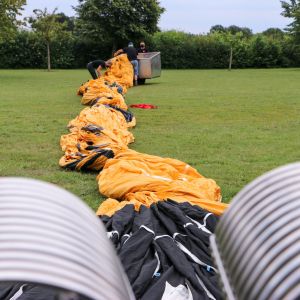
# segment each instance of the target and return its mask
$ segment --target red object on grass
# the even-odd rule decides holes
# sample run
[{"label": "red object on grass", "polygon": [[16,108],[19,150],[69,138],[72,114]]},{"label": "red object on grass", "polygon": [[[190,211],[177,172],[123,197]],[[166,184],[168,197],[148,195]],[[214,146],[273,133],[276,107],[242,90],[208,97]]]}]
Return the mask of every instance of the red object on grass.
[{"label": "red object on grass", "polygon": [[151,104],[133,104],[129,106],[132,108],[136,108],[147,109],[156,109],[159,107]]}]

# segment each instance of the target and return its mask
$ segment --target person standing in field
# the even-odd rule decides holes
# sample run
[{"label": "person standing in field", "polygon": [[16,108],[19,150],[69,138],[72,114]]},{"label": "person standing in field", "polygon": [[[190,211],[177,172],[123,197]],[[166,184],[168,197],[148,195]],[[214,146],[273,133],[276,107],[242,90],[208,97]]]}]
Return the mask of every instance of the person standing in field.
[{"label": "person standing in field", "polygon": [[137,85],[138,83],[138,75],[139,69],[138,62],[137,58],[138,52],[135,48],[132,42],[129,42],[128,46],[115,52],[114,56],[116,56],[122,53],[126,53],[128,58],[132,65],[134,70],[134,85]]},{"label": "person standing in field", "polygon": [[147,53],[148,51],[148,49],[146,47],[145,42],[141,41],[140,44],[139,48],[137,49],[138,53]]}]

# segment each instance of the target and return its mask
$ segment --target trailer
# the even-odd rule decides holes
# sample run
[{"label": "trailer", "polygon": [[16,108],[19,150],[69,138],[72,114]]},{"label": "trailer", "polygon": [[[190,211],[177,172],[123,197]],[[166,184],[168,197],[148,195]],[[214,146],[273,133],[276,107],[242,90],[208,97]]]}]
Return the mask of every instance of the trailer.
[{"label": "trailer", "polygon": [[161,56],[160,52],[149,52],[145,53],[138,53],[139,71],[138,84],[144,84],[146,80],[146,79],[150,79],[158,77],[162,76],[161,75]]}]

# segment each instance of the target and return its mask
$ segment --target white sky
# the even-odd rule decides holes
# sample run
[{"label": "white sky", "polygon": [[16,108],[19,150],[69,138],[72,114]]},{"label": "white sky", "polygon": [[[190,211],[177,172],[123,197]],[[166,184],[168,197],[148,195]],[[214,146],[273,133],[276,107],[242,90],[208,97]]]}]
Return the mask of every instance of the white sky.
[{"label": "white sky", "polygon": [[[204,33],[208,32],[211,26],[218,24],[225,26],[234,25],[244,27],[248,27],[255,32],[260,32],[270,27],[278,27],[284,29],[290,21],[279,14],[282,12],[280,0],[190,0],[161,0],[161,6],[165,7],[166,11],[162,16],[159,25],[162,30],[174,29],[194,33]],[[67,15],[72,17],[75,13],[71,6],[78,6],[78,0],[28,0],[23,15],[27,16],[32,14],[32,10],[36,8],[46,8],[50,11],[57,7],[59,12],[63,12]]]}]

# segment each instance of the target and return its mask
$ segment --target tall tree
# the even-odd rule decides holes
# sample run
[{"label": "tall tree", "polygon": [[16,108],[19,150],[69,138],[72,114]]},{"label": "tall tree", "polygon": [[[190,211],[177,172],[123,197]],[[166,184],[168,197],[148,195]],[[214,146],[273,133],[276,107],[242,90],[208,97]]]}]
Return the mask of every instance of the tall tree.
[{"label": "tall tree", "polygon": [[281,3],[283,10],[282,15],[289,18],[293,19],[293,22],[288,25],[288,29],[292,34],[295,38],[295,40],[299,45],[300,43],[300,0],[291,0],[287,1],[281,1]]},{"label": "tall tree", "polygon": [[240,32],[243,33],[243,37],[248,38],[252,36],[253,34],[251,29],[247,27],[241,27],[234,25],[230,25],[232,26],[227,27],[227,31],[234,35],[240,33]]},{"label": "tall tree", "polygon": [[66,22],[61,22],[61,14],[56,14],[57,9],[54,9],[52,13],[49,13],[46,8],[44,10],[36,9],[33,11],[35,15],[34,17],[30,17],[28,20],[31,25],[32,29],[36,32],[45,43],[47,48],[47,61],[48,71],[51,71],[51,55],[50,46],[52,41],[60,34],[65,30],[66,26]]},{"label": "tall tree", "polygon": [[210,33],[219,32],[226,32],[227,29],[225,29],[227,28],[219,24],[217,25],[215,25],[210,28]]},{"label": "tall tree", "polygon": [[0,40],[5,37],[12,33],[16,28],[17,23],[18,23],[17,19],[17,15],[20,15],[20,9],[21,11],[23,5],[26,4],[26,0],[1,0],[0,3]]},{"label": "tall tree", "polygon": [[75,17],[70,17],[61,12],[56,14],[56,20],[60,23],[64,23],[65,27],[65,30],[73,33],[74,32],[75,24]]},{"label": "tall tree", "polygon": [[283,31],[279,28],[268,28],[268,29],[262,32],[262,34],[268,37],[275,39],[283,39],[284,37],[284,33],[285,35],[284,31]]},{"label": "tall tree", "polygon": [[224,32],[220,31],[214,31],[210,34],[213,35],[220,41],[221,41],[229,47],[229,63],[228,70],[231,71],[233,62],[234,54],[234,49],[239,41],[245,38],[243,34],[243,32],[239,31],[234,34],[227,30],[227,31]]},{"label": "tall tree", "polygon": [[113,51],[126,41],[140,39],[159,30],[157,26],[160,16],[164,11],[165,9],[160,6],[160,2],[157,0],[95,0],[79,0],[79,4],[75,9],[78,15],[78,25],[83,36],[92,38],[93,39],[103,39],[110,41]]},{"label": "tall tree", "polygon": [[230,27],[225,27],[221,25],[215,25],[210,28],[210,33],[220,32],[223,33],[229,33],[233,35],[235,35],[241,32],[242,33],[244,38],[248,38],[252,36],[253,34],[251,29],[247,27],[241,27],[234,25],[228,26]]}]

